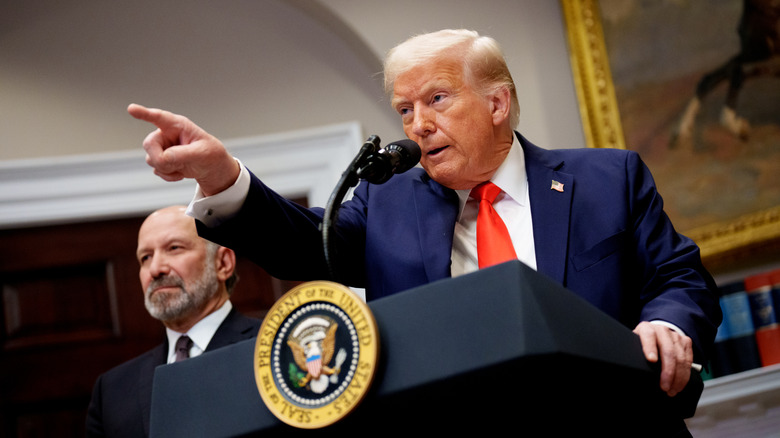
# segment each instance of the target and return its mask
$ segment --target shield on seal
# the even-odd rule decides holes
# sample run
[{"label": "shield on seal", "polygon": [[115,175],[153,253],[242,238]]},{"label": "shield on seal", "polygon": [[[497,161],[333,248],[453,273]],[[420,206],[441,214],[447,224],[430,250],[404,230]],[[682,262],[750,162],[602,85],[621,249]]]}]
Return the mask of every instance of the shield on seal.
[{"label": "shield on seal", "polygon": [[306,365],[308,372],[312,375],[314,379],[318,378],[321,372],[322,366],[322,356],[318,354],[314,356],[307,357],[306,361]]}]

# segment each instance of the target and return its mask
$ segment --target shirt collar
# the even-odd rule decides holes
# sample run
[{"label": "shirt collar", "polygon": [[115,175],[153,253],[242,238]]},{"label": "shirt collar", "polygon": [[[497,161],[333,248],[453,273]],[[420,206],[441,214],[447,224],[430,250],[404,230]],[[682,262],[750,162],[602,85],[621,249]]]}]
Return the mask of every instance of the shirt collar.
[{"label": "shirt collar", "polygon": [[[523,150],[516,135],[513,132],[513,141],[509,152],[503,163],[498,168],[490,181],[500,187],[505,193],[519,204],[523,205],[526,199],[525,195],[527,188],[527,178]],[[455,190],[459,198],[459,211],[458,218],[459,220],[470,194],[470,189],[464,190]]]},{"label": "shirt collar", "polygon": [[169,351],[169,357],[173,354],[173,350],[179,337],[186,334],[193,342],[194,346],[198,347],[201,351],[205,351],[210,341],[213,337],[219,327],[232,309],[232,303],[228,299],[222,306],[199,321],[186,333],[179,333],[166,327],[166,334],[168,339]]}]

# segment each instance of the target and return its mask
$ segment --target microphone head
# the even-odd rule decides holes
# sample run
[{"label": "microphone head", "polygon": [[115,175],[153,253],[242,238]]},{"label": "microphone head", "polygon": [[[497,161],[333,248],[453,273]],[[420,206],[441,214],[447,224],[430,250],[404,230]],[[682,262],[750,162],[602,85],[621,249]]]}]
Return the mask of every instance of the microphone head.
[{"label": "microphone head", "polygon": [[390,154],[398,159],[393,164],[392,173],[399,174],[405,172],[418,164],[421,158],[421,150],[418,144],[412,140],[408,139],[402,139],[389,144],[384,149],[388,151],[395,151],[397,154]]},{"label": "microphone head", "polygon": [[414,167],[419,161],[421,157],[421,152],[419,147],[416,142],[407,139],[394,142],[372,154],[368,155],[357,171],[357,176],[373,184],[382,184],[389,180],[395,174],[400,174]]}]

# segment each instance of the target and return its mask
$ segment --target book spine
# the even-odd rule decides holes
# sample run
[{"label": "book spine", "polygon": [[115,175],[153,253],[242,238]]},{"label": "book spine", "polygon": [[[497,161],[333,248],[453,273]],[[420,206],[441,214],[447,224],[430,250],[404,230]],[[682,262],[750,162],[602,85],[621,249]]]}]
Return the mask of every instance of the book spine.
[{"label": "book spine", "polygon": [[[712,356],[709,361],[709,365],[702,375],[702,379],[715,378],[731,374],[735,372],[732,363],[731,355],[728,341],[731,337],[728,318],[724,318],[718,329],[715,338]],[[721,309],[725,316],[726,309],[724,303],[724,299],[721,295],[720,300]]]},{"label": "book spine", "polygon": [[749,299],[753,321],[755,329],[756,342],[760,355],[762,366],[780,363],[780,326],[774,300],[774,289],[769,273],[763,273],[745,278],[745,289]]},{"label": "book spine", "polygon": [[745,291],[743,282],[735,282],[722,288],[723,295],[721,300],[724,317],[724,323],[728,325],[728,338],[725,342],[729,358],[727,367],[730,374],[761,367],[761,360],[757,345],[749,299]]}]

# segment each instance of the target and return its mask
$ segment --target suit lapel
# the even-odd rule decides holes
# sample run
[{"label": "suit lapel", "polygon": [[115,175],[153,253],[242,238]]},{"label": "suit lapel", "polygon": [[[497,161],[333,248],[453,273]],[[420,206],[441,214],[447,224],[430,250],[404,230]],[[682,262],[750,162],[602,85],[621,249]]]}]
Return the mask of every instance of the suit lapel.
[{"label": "suit lapel", "polygon": [[428,282],[451,276],[451,258],[454,229],[458,211],[458,201],[457,194],[452,190],[444,187],[434,181],[425,173],[419,179],[414,180],[414,199],[418,228],[418,240],[420,244],[419,250],[422,255]]},{"label": "suit lapel", "polygon": [[[143,418],[143,427],[148,437],[150,429],[150,417],[154,372],[156,367],[167,363],[168,342],[165,336],[165,341],[151,352],[149,359],[144,361],[139,369],[138,390],[139,402]],[[233,308],[215,333],[205,351],[210,351],[254,336],[259,328],[260,321],[245,317],[240,314]]]},{"label": "suit lapel", "polygon": [[[569,234],[569,227],[572,198],[574,190],[574,179],[573,175],[559,171],[564,163],[560,160],[551,159],[549,152],[535,146],[519,135],[524,152],[528,179],[537,267],[538,271],[547,275],[561,284],[565,284]],[[559,182],[562,186],[562,192],[552,189],[553,180]]]},{"label": "suit lapel", "polygon": [[[554,158],[550,152],[540,148],[518,135],[525,157],[527,171],[537,266],[537,270],[560,283],[565,284],[569,234],[569,225],[574,184],[574,176],[561,171],[564,161]],[[431,179],[426,173],[414,183],[414,197],[420,246],[428,281],[433,281],[450,276],[451,257],[454,228],[458,212],[458,200],[455,192],[440,185]],[[563,184],[563,192],[551,189],[552,180]]]},{"label": "suit lapel", "polygon": [[252,322],[256,321],[245,317],[238,313],[234,306],[217,330],[207,346],[206,351],[211,351],[243,340],[248,339],[257,334],[256,330],[259,328],[259,321],[255,324]]}]

